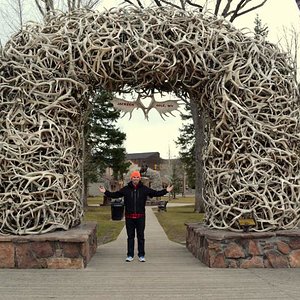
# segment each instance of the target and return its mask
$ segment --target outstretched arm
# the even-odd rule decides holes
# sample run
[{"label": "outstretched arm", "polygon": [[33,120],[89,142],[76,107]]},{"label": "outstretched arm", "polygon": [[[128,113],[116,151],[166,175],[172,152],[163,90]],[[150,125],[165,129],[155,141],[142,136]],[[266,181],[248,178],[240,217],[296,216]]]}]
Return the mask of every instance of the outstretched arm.
[{"label": "outstretched arm", "polygon": [[169,185],[166,189],[159,190],[159,191],[151,189],[150,187],[149,190],[149,196],[152,197],[160,197],[165,195],[169,192],[172,191],[173,188],[174,187]]},{"label": "outstretched arm", "polygon": [[102,186],[99,186],[99,190],[100,192],[105,194],[107,196],[111,198],[119,198],[124,196],[124,194],[122,192],[122,188],[120,191],[112,192],[111,192],[107,190]]}]

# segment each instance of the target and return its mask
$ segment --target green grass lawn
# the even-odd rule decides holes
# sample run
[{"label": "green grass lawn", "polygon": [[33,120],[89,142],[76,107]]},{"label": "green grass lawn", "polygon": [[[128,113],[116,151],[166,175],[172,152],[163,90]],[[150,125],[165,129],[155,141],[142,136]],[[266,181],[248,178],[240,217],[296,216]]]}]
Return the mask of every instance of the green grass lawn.
[{"label": "green grass lawn", "polygon": [[[185,243],[186,228],[184,224],[187,222],[203,222],[203,214],[194,213],[194,205],[188,205],[194,203],[194,198],[190,197],[183,198],[179,197],[175,199],[170,199],[169,203],[186,203],[187,206],[179,207],[167,207],[167,212],[157,212],[157,208],[155,206],[153,209],[161,225],[165,231],[169,239],[175,242],[181,243]],[[124,221],[115,221],[111,220],[111,206],[100,206],[103,201],[103,196],[98,197],[92,197],[88,198],[88,207],[84,217],[84,221],[93,221],[97,222],[97,232],[98,244],[102,244],[107,243],[116,239],[120,233],[124,225]],[[168,200],[166,196],[163,200]]]},{"label": "green grass lawn", "polygon": [[167,212],[157,212],[157,208],[153,208],[153,209],[157,218],[167,235],[170,240],[179,243],[185,243],[186,239],[186,228],[185,223],[203,222],[204,214],[194,213],[194,205],[186,205],[188,206],[174,207],[167,207]]},{"label": "green grass lawn", "polygon": [[[98,244],[102,244],[107,243],[116,239],[124,226],[124,221],[115,221],[111,220],[111,206],[103,206],[97,205],[99,206],[89,206],[85,213],[84,220],[87,221],[93,221],[97,222],[97,234]],[[88,205],[94,205],[102,203],[102,197],[95,197],[91,198],[88,198]]]},{"label": "green grass lawn", "polygon": [[103,203],[103,196],[101,195],[102,196],[92,197],[88,197],[88,204],[89,206],[94,205],[98,205]]},{"label": "green grass lawn", "polygon": [[[176,197],[175,199],[169,198],[171,199],[163,199],[165,200],[169,200],[170,203],[185,203],[194,204],[195,202],[195,197]],[[164,198],[166,198],[165,196]]]}]

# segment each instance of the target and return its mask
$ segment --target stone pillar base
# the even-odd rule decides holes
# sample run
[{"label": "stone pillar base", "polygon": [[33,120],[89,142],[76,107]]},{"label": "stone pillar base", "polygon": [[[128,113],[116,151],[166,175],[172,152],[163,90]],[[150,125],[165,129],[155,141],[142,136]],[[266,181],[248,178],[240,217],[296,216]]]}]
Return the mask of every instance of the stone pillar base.
[{"label": "stone pillar base", "polygon": [[292,230],[280,230],[272,232],[260,232],[240,233],[224,230],[208,229],[205,225],[196,223],[187,224],[187,238],[186,245],[189,251],[202,262],[208,266],[214,268],[300,268],[300,228]]},{"label": "stone pillar base", "polygon": [[94,222],[86,222],[67,231],[59,231],[38,235],[15,236],[17,235],[0,236],[0,268],[39,268],[62,269],[76,269],[85,268],[92,257],[95,253],[97,248],[96,223]]}]

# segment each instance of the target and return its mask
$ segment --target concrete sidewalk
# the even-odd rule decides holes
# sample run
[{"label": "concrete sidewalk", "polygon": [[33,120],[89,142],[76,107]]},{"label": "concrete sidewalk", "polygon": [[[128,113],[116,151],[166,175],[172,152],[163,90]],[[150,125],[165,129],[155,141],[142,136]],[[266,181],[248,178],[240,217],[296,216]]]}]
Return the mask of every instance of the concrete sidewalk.
[{"label": "concrete sidewalk", "polygon": [[134,262],[125,263],[126,251],[126,234],[124,229],[116,241],[98,247],[97,253],[92,259],[87,268],[82,270],[33,270],[0,269],[0,299],[120,299],[124,300],[129,299],[196,299],[272,299],[276,300],[299,299],[300,291],[300,269],[211,269],[201,263],[188,252],[184,246],[169,241],[152,211],[151,207],[147,207],[146,233],[146,263],[140,263],[135,256]]}]

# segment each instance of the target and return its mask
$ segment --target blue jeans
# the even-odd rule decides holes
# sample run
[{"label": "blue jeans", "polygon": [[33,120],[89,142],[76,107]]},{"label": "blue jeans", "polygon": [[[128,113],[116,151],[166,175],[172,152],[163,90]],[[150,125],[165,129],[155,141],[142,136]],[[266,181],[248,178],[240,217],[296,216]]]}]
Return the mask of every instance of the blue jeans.
[{"label": "blue jeans", "polygon": [[145,223],[145,217],[141,217],[143,218],[134,219],[126,218],[126,222],[127,240],[127,256],[135,257],[134,256],[134,250],[135,232],[135,230],[137,234],[138,246],[138,256],[145,256],[145,241],[144,237]]}]

